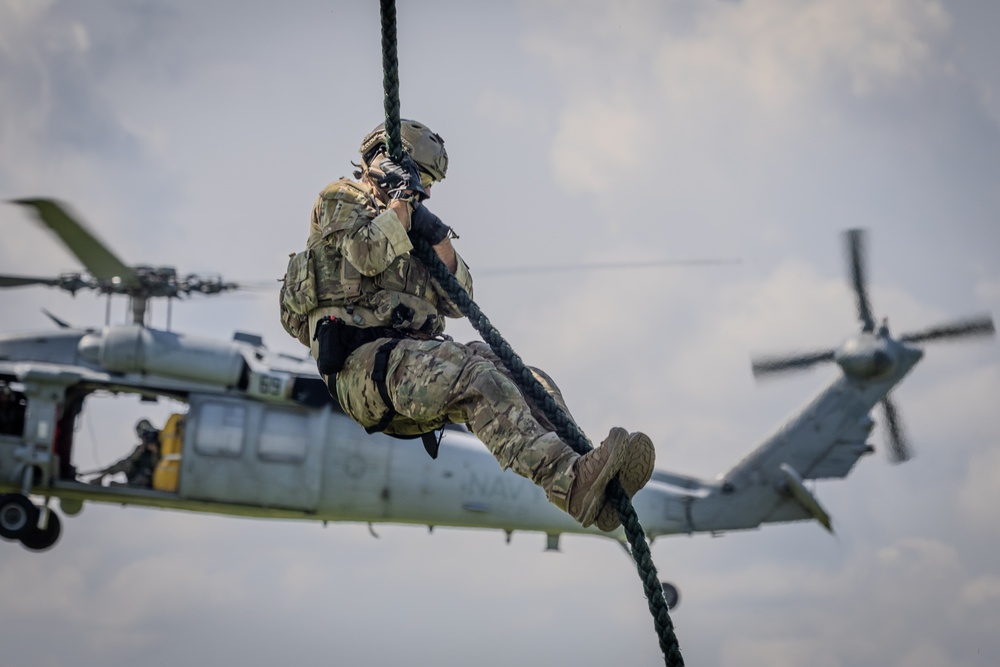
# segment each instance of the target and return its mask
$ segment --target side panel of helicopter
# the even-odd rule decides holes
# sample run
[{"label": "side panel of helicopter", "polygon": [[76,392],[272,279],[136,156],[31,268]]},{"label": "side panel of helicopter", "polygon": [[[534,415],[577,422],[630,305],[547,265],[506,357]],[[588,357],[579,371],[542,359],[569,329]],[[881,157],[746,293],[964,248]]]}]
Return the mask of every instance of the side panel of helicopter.
[{"label": "side panel of helicopter", "polygon": [[581,528],[566,515],[549,504],[541,490],[529,481],[509,471],[502,471],[485,446],[469,434],[448,430],[441,441],[438,459],[431,459],[418,439],[400,440],[381,434],[369,435],[343,414],[333,413],[328,428],[326,458],[320,516],[338,520],[488,527],[581,532]]},{"label": "side panel of helicopter", "polygon": [[268,404],[220,396],[196,395],[190,397],[178,490],[181,498],[315,512],[319,504],[324,456],[324,438],[329,411]]},{"label": "side panel of helicopter", "polygon": [[301,510],[319,520],[385,522],[504,528],[556,532],[582,532],[581,527],[547,501],[541,490],[529,481],[501,468],[481,443],[469,434],[449,430],[442,440],[438,459],[430,459],[419,439],[401,440],[381,434],[368,434],[348,417],[334,410],[262,403],[218,395],[191,395],[189,405],[177,491],[181,507],[187,501],[259,508],[264,515],[268,509]]},{"label": "side panel of helicopter", "polygon": [[442,524],[463,525],[483,525],[492,527],[556,532],[581,530],[580,526],[548,502],[542,490],[530,481],[509,471],[503,471],[483,444],[470,435],[450,432],[442,443],[439,459],[433,461],[423,450],[418,441],[397,453],[392,459],[389,470],[391,479],[400,480],[408,476],[413,482],[402,486],[403,493],[396,491],[397,483],[393,484],[392,512],[399,520],[418,521],[422,506],[430,502],[447,509]]}]

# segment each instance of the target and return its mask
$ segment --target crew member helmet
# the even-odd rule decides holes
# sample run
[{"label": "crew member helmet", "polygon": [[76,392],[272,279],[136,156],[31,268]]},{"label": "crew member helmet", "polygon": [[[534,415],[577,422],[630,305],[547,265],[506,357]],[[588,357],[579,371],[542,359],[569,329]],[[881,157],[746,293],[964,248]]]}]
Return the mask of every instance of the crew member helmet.
[{"label": "crew member helmet", "polygon": [[137,437],[141,438],[148,432],[155,432],[156,430],[148,419],[143,418],[138,421],[135,425],[135,432]]},{"label": "crew member helmet", "polygon": [[[439,181],[445,178],[448,166],[448,157],[443,138],[419,122],[401,118],[401,136],[403,147],[421,171],[422,181],[426,186],[435,181]],[[362,162],[366,169],[373,158],[385,149],[385,122],[381,123],[364,138],[360,147]],[[426,182],[424,177],[429,177],[430,181]]]}]

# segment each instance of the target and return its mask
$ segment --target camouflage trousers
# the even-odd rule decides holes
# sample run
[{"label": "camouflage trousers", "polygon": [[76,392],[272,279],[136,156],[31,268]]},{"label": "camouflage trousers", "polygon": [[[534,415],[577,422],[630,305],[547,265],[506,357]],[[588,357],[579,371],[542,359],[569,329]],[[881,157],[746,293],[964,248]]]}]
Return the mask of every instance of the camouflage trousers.
[{"label": "camouflage trousers", "polygon": [[[402,339],[390,354],[385,388],[397,414],[384,431],[390,435],[415,435],[433,430],[447,423],[464,423],[487,447],[501,466],[533,481],[543,489],[551,502],[564,509],[573,479],[573,464],[578,457],[556,434],[550,421],[525,398],[500,360],[485,343],[475,342],[465,345],[451,341]],[[336,397],[346,413],[363,426],[368,427],[378,424],[387,409],[371,376],[378,348],[389,339],[379,339],[360,347],[351,354],[336,378]],[[537,369],[530,370],[561,408],[566,409],[561,393],[548,375]]]}]

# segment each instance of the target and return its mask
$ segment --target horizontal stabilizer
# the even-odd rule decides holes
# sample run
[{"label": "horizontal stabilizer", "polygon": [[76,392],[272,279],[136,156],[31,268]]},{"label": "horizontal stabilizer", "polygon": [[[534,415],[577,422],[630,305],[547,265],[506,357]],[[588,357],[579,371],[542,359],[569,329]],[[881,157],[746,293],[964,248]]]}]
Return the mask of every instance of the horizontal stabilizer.
[{"label": "horizontal stabilizer", "polygon": [[806,488],[800,475],[788,463],[784,463],[779,466],[787,488],[793,498],[814,518],[828,531],[833,533],[830,515],[825,511],[812,493]]},{"label": "horizontal stabilizer", "polygon": [[651,481],[665,484],[692,491],[703,490],[706,486],[705,482],[697,478],[661,470],[654,470],[651,477]]}]

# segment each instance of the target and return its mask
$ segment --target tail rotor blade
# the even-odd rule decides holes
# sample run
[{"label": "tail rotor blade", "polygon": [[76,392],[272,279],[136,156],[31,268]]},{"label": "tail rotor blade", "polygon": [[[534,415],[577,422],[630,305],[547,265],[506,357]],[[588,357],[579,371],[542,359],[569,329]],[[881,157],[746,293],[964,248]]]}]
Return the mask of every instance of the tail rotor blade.
[{"label": "tail rotor blade", "polygon": [[867,292],[866,258],[865,243],[865,232],[861,229],[852,229],[845,232],[846,249],[851,283],[856,295],[859,318],[863,325],[865,331],[873,331],[875,327]]},{"label": "tail rotor blade", "polygon": [[885,414],[889,440],[888,456],[891,463],[902,463],[912,458],[912,452],[907,442],[899,414],[893,402],[888,396],[881,401]]},{"label": "tail rotor blade", "polygon": [[933,327],[921,331],[900,336],[898,340],[912,343],[927,342],[952,338],[973,337],[987,337],[995,335],[995,328],[992,318],[987,315],[981,315],[957,321],[952,323]]},{"label": "tail rotor blade", "polygon": [[754,360],[752,364],[752,370],[755,377],[771,374],[803,370],[819,363],[834,361],[834,350],[825,351],[778,357],[761,357]]}]

